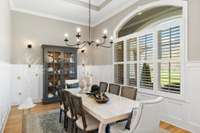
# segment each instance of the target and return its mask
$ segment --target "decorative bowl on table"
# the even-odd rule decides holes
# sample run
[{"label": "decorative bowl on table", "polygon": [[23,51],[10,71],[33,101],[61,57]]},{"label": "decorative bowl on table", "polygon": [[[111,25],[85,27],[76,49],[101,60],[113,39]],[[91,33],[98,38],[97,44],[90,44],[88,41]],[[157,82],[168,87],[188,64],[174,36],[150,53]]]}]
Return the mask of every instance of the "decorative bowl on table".
[{"label": "decorative bowl on table", "polygon": [[109,101],[109,97],[108,97],[104,94],[101,95],[101,94],[97,95],[95,97],[96,102],[101,104],[106,103]]}]

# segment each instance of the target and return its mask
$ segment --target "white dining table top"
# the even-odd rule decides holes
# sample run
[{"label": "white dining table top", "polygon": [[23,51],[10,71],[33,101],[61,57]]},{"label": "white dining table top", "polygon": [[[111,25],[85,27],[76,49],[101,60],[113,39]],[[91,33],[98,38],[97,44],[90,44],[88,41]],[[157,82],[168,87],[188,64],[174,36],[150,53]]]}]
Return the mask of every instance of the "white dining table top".
[{"label": "white dining table top", "polygon": [[135,105],[139,102],[123,97],[108,93],[105,94],[109,97],[109,101],[108,102],[104,104],[100,104],[96,102],[94,98],[83,93],[80,93],[80,88],[76,88],[78,89],[70,89],[66,91],[70,91],[73,94],[82,97],[82,100],[84,108],[86,111],[102,123],[107,124],[115,122],[120,120],[127,119],[129,115],[133,109]]}]

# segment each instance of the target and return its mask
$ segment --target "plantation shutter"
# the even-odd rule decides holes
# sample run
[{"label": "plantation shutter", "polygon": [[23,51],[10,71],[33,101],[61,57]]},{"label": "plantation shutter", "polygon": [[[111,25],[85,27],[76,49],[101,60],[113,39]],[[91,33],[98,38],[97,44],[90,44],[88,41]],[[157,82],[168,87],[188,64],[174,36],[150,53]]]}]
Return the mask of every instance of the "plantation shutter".
[{"label": "plantation shutter", "polygon": [[160,73],[159,72],[160,85],[160,89],[161,91],[165,91],[173,93],[180,93],[181,74],[180,60],[179,62],[180,54],[180,26],[176,26],[168,29],[162,30],[158,32],[158,46],[159,44],[158,51],[158,56],[161,61],[160,61],[159,65],[159,69]]},{"label": "plantation shutter", "polygon": [[128,64],[127,67],[127,79],[128,85],[133,86],[137,86],[137,64],[136,63],[134,64]]},{"label": "plantation shutter", "polygon": [[151,63],[143,63],[141,64],[140,65],[140,87],[146,89],[153,89],[153,64]]},{"label": "plantation shutter", "polygon": [[161,91],[165,91],[175,93],[180,93],[180,63],[162,63],[159,65],[160,69],[160,87]]},{"label": "plantation shutter", "polygon": [[151,62],[153,58],[153,34],[151,33],[149,34],[147,34],[139,37],[139,48],[140,52],[139,50],[140,61],[143,61],[143,63],[140,63],[139,69],[140,71],[140,87],[142,88],[149,89],[153,89],[153,63],[151,63]]},{"label": "plantation shutter", "polygon": [[159,58],[162,59],[172,59],[179,58],[180,56],[180,26],[175,26],[177,27],[174,27],[164,30],[159,31],[159,50],[158,48]]},{"label": "plantation shutter", "polygon": [[114,55],[115,61],[116,62],[123,62],[124,60],[124,50],[123,41],[121,42],[117,42],[119,43],[115,44],[114,51],[115,55],[114,53],[115,57]]},{"label": "plantation shutter", "polygon": [[140,36],[139,39],[139,48],[140,60],[152,60],[153,58],[153,34],[151,33],[152,34],[147,34],[143,36]]},{"label": "plantation shutter", "polygon": [[114,47],[114,58],[115,62],[114,69],[114,79],[115,83],[119,84],[123,84],[124,82],[124,64],[121,62],[124,62],[124,42],[122,41],[117,43],[116,43]]},{"label": "plantation shutter", "polygon": [[137,38],[132,38],[128,40],[127,43],[127,61],[136,61],[137,59]]},{"label": "plantation shutter", "polygon": [[124,65],[122,64],[115,64],[114,67],[114,79],[115,83],[119,84],[123,84],[124,82]]}]

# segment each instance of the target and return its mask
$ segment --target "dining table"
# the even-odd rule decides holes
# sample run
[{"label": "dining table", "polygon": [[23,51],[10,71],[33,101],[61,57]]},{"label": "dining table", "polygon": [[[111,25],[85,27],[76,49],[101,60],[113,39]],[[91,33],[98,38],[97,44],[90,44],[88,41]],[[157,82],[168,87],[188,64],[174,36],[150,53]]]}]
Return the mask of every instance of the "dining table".
[{"label": "dining table", "polygon": [[79,96],[82,98],[82,102],[84,110],[95,118],[100,122],[98,130],[98,133],[105,133],[106,126],[109,124],[114,123],[118,121],[127,119],[132,111],[134,107],[134,106],[138,104],[138,102],[124,97],[109,93],[106,93],[107,97],[109,97],[109,101],[108,102],[103,104],[97,103],[95,99],[83,92],[82,92],[80,88],[75,88],[77,89],[66,89],[66,91],[68,91],[72,93],[74,95]]}]

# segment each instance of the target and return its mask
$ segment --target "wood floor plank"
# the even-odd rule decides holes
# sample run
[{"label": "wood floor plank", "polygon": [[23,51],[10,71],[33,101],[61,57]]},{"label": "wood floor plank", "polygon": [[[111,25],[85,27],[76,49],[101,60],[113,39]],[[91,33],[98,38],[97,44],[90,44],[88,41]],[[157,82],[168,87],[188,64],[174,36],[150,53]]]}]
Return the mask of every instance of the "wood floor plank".
[{"label": "wood floor plank", "polygon": [[[16,106],[12,107],[5,129],[4,133],[22,133],[22,111],[18,110]],[[57,109],[59,108],[59,104],[55,104],[57,103],[53,104],[45,104],[47,105],[41,104],[37,104],[37,106],[32,109],[31,108],[31,112],[37,113],[50,111],[51,110]],[[168,123],[162,121],[160,124],[160,127],[169,131],[172,133],[191,133],[187,131],[179,128]]]}]

